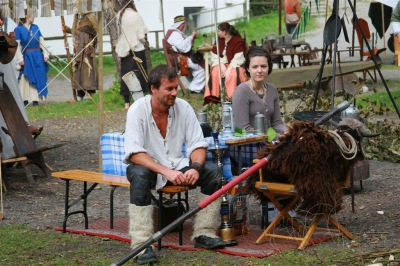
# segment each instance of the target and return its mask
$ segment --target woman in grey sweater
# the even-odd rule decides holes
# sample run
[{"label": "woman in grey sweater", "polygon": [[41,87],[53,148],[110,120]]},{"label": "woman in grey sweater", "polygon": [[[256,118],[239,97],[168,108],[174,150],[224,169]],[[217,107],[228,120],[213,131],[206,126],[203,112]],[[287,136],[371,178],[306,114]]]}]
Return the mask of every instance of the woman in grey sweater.
[{"label": "woman in grey sweater", "polygon": [[241,83],[234,92],[232,99],[232,105],[235,127],[243,128],[247,131],[254,130],[254,117],[258,112],[266,117],[265,122],[265,127],[267,130],[270,126],[276,131],[278,135],[284,133],[287,129],[286,125],[283,123],[280,111],[279,97],[277,89],[274,85],[264,82],[265,78],[272,72],[272,62],[269,53],[261,47],[251,47],[246,56],[244,65],[246,74],[250,79],[246,82]]}]

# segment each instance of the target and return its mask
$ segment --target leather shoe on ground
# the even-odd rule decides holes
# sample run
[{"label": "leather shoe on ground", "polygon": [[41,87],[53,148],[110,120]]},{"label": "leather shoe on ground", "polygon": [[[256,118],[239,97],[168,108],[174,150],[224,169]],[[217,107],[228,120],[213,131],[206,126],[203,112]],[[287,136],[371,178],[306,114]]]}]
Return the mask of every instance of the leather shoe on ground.
[{"label": "leather shoe on ground", "polygon": [[157,257],[152,247],[148,247],[145,252],[141,255],[137,257],[137,262],[139,265],[146,264],[157,263],[158,261]]},{"label": "leather shoe on ground", "polygon": [[213,238],[202,235],[195,238],[195,243],[194,247],[197,248],[213,249],[220,248],[224,248],[226,245],[224,241],[221,238],[217,237]]}]

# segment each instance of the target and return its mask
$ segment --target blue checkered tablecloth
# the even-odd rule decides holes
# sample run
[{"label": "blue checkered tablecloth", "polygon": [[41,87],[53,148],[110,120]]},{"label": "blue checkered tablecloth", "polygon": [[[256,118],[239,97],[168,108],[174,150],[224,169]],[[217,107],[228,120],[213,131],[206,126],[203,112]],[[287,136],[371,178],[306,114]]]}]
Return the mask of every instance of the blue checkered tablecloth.
[{"label": "blue checkered tablecloth", "polygon": [[[100,140],[101,149],[102,153],[102,172],[109,174],[125,176],[126,172],[127,165],[123,163],[124,152],[124,134],[117,132],[109,133],[103,134]],[[229,149],[226,149],[221,160],[223,167],[222,173],[225,179],[228,181],[232,180],[231,164],[229,152]],[[216,163],[217,159],[213,156],[211,152],[207,152],[206,159],[208,161],[212,161]],[[186,158],[186,147],[184,143],[182,146],[182,153]]]},{"label": "blue checkered tablecloth", "polygon": [[[256,143],[243,145],[241,146],[242,162],[242,168],[246,167],[250,167],[253,165],[252,161],[257,158],[257,153],[259,149],[260,146],[261,150],[264,144],[261,141],[260,143]],[[237,146],[233,146],[231,147],[230,148],[230,153],[232,157],[236,162],[237,163],[239,159],[239,147]]]},{"label": "blue checkered tablecloth", "polygon": [[124,146],[124,135],[118,131],[113,133],[109,133],[103,134],[100,140],[101,149],[102,153],[102,172],[108,174],[118,175],[125,176],[126,172],[127,164],[123,164],[123,158],[125,153]]}]

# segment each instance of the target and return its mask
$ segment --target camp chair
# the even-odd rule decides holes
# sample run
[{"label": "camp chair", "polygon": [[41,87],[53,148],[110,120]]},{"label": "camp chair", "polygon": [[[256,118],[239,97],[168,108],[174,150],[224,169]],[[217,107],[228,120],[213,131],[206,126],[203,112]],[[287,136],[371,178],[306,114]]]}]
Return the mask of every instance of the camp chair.
[{"label": "camp chair", "polygon": [[33,137],[25,121],[11,92],[6,83],[4,83],[4,91],[0,97],[0,109],[6,123],[9,134],[14,144],[14,151],[17,157],[2,160],[1,164],[19,162],[24,169],[29,182],[33,183],[34,181],[30,166],[32,164],[37,165],[47,177],[51,177],[50,171],[47,165],[45,164],[42,152],[44,151],[62,146],[64,143],[48,146],[37,147]]},{"label": "camp chair", "polygon": [[[368,61],[372,59],[372,55],[368,49],[363,39],[363,36],[362,31],[364,32],[365,36],[368,41],[371,40],[371,48],[372,52],[375,57],[375,58],[379,63],[382,59],[378,56],[381,52],[386,51],[386,48],[377,49],[374,45],[374,33],[372,33],[372,37],[371,39],[371,35],[367,21],[361,18],[358,19],[358,20],[361,26],[361,30],[360,28],[358,24],[359,23],[354,22],[354,18],[352,21],[357,34],[358,39],[360,48],[360,61],[364,61],[364,57],[367,57],[366,61]],[[368,73],[372,80],[376,83],[377,79],[376,74],[376,68],[373,68],[374,73],[373,77],[370,71],[371,70],[364,70],[363,73],[363,78],[366,79],[366,74]]]},{"label": "camp chair", "polygon": [[[255,184],[256,189],[269,199],[279,211],[279,213],[256,241],[257,244],[262,244],[267,237],[291,240],[300,241],[299,249],[304,250],[309,243],[312,236],[315,231],[326,231],[340,233],[340,232],[346,235],[349,239],[353,239],[354,237],[351,233],[334,218],[330,215],[326,216],[322,214],[318,214],[314,216],[311,225],[307,226],[300,225],[297,221],[292,218],[288,212],[293,208],[294,204],[300,200],[300,195],[296,193],[296,190],[293,184],[278,183],[272,182],[263,182],[262,169],[259,169],[260,181]],[[273,231],[279,224],[283,217],[285,217],[289,224],[298,231],[305,234],[302,236],[292,236],[279,234]],[[321,228],[317,226],[322,219],[325,219],[338,229]],[[285,205],[282,205],[280,199],[285,198]],[[260,160],[256,159],[252,162],[256,163]],[[347,188],[348,183],[342,185]]]},{"label": "camp chair", "polygon": [[[166,41],[164,37],[162,40],[164,54],[166,61],[167,65],[173,67],[179,74],[179,63],[177,59],[177,54],[176,52],[172,50],[167,48]],[[180,75],[178,75],[178,83],[184,96],[185,96],[185,87],[180,79]]]}]

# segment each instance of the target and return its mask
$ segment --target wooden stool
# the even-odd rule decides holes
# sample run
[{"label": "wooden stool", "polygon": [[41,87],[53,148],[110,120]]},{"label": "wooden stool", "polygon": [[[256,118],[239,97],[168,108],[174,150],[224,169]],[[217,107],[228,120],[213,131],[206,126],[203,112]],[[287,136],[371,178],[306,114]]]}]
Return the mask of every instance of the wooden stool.
[{"label": "wooden stool", "polygon": [[[298,224],[288,212],[291,210],[295,203],[300,200],[300,195],[298,195],[293,184],[278,183],[270,182],[263,182],[262,169],[259,169],[260,181],[255,184],[256,189],[265,195],[274,205],[280,212],[256,241],[257,244],[262,244],[267,237],[268,237],[300,241],[299,249],[304,250],[308,244],[314,232],[317,231],[341,232],[346,235],[349,239],[353,239],[355,237],[333,217],[329,215],[315,215],[310,226],[303,226]],[[285,217],[291,226],[300,232],[307,231],[303,237],[296,237],[278,234],[273,232],[276,226],[277,226],[283,217]],[[318,223],[324,218],[338,229],[319,228]],[[283,196],[289,198],[289,202],[284,206],[277,199]],[[347,187],[348,183],[342,185]],[[255,160],[252,162],[256,162],[259,160]]]}]

